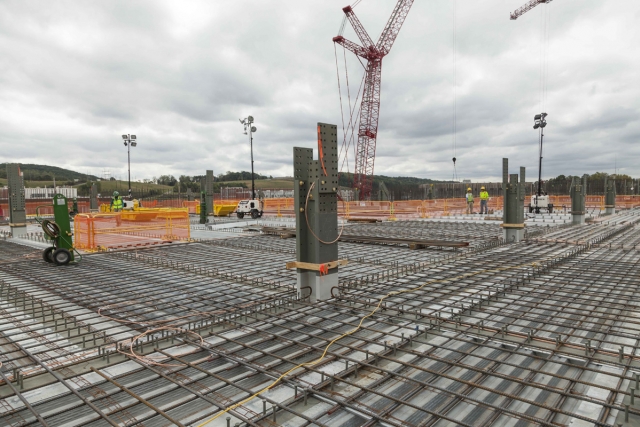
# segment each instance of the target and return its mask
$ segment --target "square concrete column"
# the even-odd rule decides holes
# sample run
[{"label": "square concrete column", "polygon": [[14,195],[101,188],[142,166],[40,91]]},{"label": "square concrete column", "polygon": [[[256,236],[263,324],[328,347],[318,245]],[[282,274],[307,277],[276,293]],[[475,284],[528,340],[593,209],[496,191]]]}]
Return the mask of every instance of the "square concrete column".
[{"label": "square concrete column", "polygon": [[[296,261],[316,265],[324,264],[338,260],[338,217],[337,206],[338,172],[337,126],[318,122],[318,160],[313,160],[313,149],[294,147],[294,206],[296,210]],[[312,302],[331,298],[331,289],[338,286],[338,266],[323,274],[318,271],[297,268],[297,287],[300,297],[309,297]]]},{"label": "square concrete column", "polygon": [[7,164],[8,189],[9,197],[10,227],[13,237],[19,237],[27,234],[26,218],[25,195],[23,175],[18,164]]}]

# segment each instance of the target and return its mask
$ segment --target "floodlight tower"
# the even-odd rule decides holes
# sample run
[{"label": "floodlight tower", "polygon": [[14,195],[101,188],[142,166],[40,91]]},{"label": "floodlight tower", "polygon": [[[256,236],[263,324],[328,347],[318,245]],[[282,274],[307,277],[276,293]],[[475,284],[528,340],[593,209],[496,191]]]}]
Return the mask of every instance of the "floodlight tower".
[{"label": "floodlight tower", "polygon": [[537,197],[542,195],[541,179],[542,157],[544,130],[547,124],[545,119],[548,114],[543,112],[534,116],[534,124],[533,129],[539,129],[539,177],[538,182]]},{"label": "floodlight tower", "polygon": [[131,181],[130,176],[130,147],[135,147],[137,146],[136,135],[132,135],[128,134],[124,135],[123,133],[122,137],[124,141],[124,145],[127,147],[128,151],[128,193],[129,197],[132,197]]},{"label": "floodlight tower", "polygon": [[253,133],[257,132],[257,128],[253,125],[254,119],[251,115],[244,119],[239,119],[240,123],[244,125],[244,134],[247,135],[247,130],[250,137],[250,141],[251,163],[251,175],[252,191],[252,195],[251,199],[255,201],[254,171],[253,148]]}]

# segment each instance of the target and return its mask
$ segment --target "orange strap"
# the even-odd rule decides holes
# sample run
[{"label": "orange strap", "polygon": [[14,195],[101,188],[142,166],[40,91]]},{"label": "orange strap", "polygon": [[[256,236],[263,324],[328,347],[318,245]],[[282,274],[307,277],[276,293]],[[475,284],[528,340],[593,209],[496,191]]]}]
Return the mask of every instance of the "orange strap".
[{"label": "orange strap", "polygon": [[327,264],[320,264],[319,270],[320,276],[327,275],[329,271]]}]

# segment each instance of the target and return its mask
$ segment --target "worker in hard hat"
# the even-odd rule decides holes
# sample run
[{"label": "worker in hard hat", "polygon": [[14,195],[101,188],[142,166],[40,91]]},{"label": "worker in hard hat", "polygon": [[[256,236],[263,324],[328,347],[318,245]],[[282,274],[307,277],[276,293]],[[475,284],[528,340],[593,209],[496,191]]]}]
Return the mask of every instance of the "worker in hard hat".
[{"label": "worker in hard hat", "polygon": [[467,214],[473,214],[473,208],[474,200],[472,192],[472,189],[469,187],[467,190],[466,196],[467,208]]},{"label": "worker in hard hat", "polygon": [[123,200],[120,196],[118,191],[114,191],[110,206],[111,211],[114,212],[118,212],[122,210],[123,208]]},{"label": "worker in hard hat", "polygon": [[488,214],[488,205],[489,195],[484,186],[481,187],[480,196],[480,214]]}]

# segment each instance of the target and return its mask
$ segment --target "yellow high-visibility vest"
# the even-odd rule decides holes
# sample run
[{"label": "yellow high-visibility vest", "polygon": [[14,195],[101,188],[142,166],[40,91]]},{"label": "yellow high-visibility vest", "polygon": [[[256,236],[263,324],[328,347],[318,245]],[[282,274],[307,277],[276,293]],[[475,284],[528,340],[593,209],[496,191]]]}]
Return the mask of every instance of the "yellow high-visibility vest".
[{"label": "yellow high-visibility vest", "polygon": [[472,193],[468,193],[467,192],[466,197],[467,202],[473,202],[474,200]]},{"label": "yellow high-visibility vest", "polygon": [[483,190],[480,194],[481,201],[482,200],[487,200],[489,199],[489,195],[488,192],[484,191]]},{"label": "yellow high-visibility vest", "polygon": [[112,199],[112,209],[115,210],[122,210],[123,206],[123,202],[122,198],[119,197],[117,198]]}]

